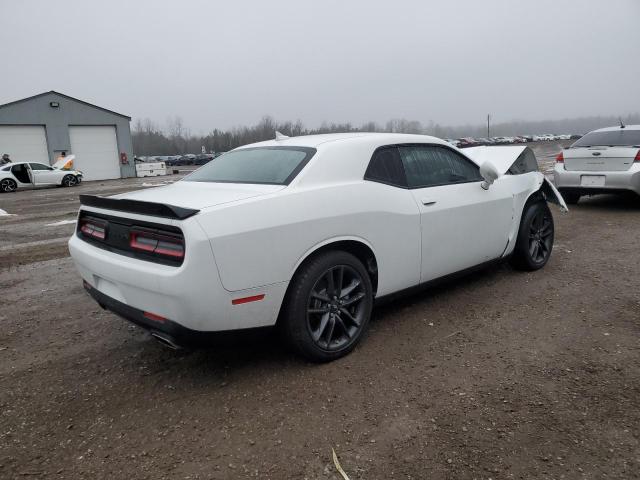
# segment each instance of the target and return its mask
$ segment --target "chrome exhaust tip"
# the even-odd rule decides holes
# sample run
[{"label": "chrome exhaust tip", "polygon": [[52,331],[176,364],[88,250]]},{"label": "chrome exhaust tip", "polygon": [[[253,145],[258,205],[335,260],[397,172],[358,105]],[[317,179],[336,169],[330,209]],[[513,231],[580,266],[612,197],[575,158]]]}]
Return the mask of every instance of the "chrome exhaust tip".
[{"label": "chrome exhaust tip", "polygon": [[159,342],[163,345],[173,350],[179,350],[182,348],[177,344],[176,344],[172,338],[161,334],[156,332],[151,332],[152,337],[153,337]]}]

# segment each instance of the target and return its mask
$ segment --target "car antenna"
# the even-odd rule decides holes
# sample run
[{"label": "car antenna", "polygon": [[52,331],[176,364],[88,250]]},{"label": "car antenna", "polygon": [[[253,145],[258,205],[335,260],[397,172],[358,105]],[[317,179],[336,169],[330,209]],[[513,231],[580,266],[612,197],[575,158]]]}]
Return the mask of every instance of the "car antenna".
[{"label": "car antenna", "polygon": [[620,127],[622,129],[626,128],[626,127],[623,122],[621,118],[622,117],[619,117]]},{"label": "car antenna", "polygon": [[285,140],[291,137],[284,135],[278,131],[276,131],[275,134],[275,140],[278,141]]}]

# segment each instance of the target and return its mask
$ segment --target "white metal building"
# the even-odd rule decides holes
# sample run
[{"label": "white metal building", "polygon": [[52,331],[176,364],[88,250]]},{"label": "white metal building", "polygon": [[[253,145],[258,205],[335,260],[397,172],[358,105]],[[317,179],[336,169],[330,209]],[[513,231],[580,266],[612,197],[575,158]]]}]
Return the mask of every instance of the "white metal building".
[{"label": "white metal building", "polygon": [[62,152],[75,155],[74,168],[83,171],[84,180],[100,180],[136,176],[133,156],[129,117],[54,91],[50,91],[31,97],[5,104],[0,106],[0,155],[8,153],[12,161],[29,161],[53,164]]}]

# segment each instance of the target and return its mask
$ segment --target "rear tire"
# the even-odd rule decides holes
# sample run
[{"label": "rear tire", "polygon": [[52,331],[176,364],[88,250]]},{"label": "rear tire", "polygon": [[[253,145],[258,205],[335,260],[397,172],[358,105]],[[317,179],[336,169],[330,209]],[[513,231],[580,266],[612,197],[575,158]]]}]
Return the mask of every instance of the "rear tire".
[{"label": "rear tire", "polygon": [[300,355],[314,362],[328,362],[339,358],[349,353],[363,337],[367,329],[373,305],[373,294],[371,279],[363,264],[352,254],[342,251],[327,251],[312,258],[297,271],[288,290],[279,326],[284,338],[288,345]]},{"label": "rear tire", "polygon": [[17,189],[17,183],[13,180],[9,178],[6,178],[1,181],[0,182],[0,191],[6,193],[15,192]]},{"label": "rear tire", "polygon": [[510,262],[514,267],[520,270],[531,271],[537,270],[543,267],[547,262],[550,257],[553,246],[554,238],[554,224],[552,215],[550,209],[545,201],[536,201],[526,204],[522,217],[515,247]]},{"label": "rear tire", "polygon": [[581,194],[573,191],[568,191],[560,189],[561,190],[559,190],[563,198],[567,204],[571,204],[574,205],[578,203],[581,197]]}]

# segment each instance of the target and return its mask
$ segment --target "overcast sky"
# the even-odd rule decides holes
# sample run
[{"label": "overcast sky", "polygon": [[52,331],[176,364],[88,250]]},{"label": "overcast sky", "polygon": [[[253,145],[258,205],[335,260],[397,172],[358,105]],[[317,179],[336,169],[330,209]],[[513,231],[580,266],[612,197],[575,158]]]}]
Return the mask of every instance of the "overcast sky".
[{"label": "overcast sky", "polygon": [[640,0],[503,0],[286,1],[98,0],[0,0],[0,104],[52,89],[137,118],[148,117],[163,125],[169,116],[179,115],[193,133],[257,122],[266,113],[280,120],[301,120],[308,126],[318,126],[322,121],[359,123],[399,118],[452,125],[481,123],[489,111],[496,122],[515,119],[538,120],[602,114],[624,114],[640,112]]}]

